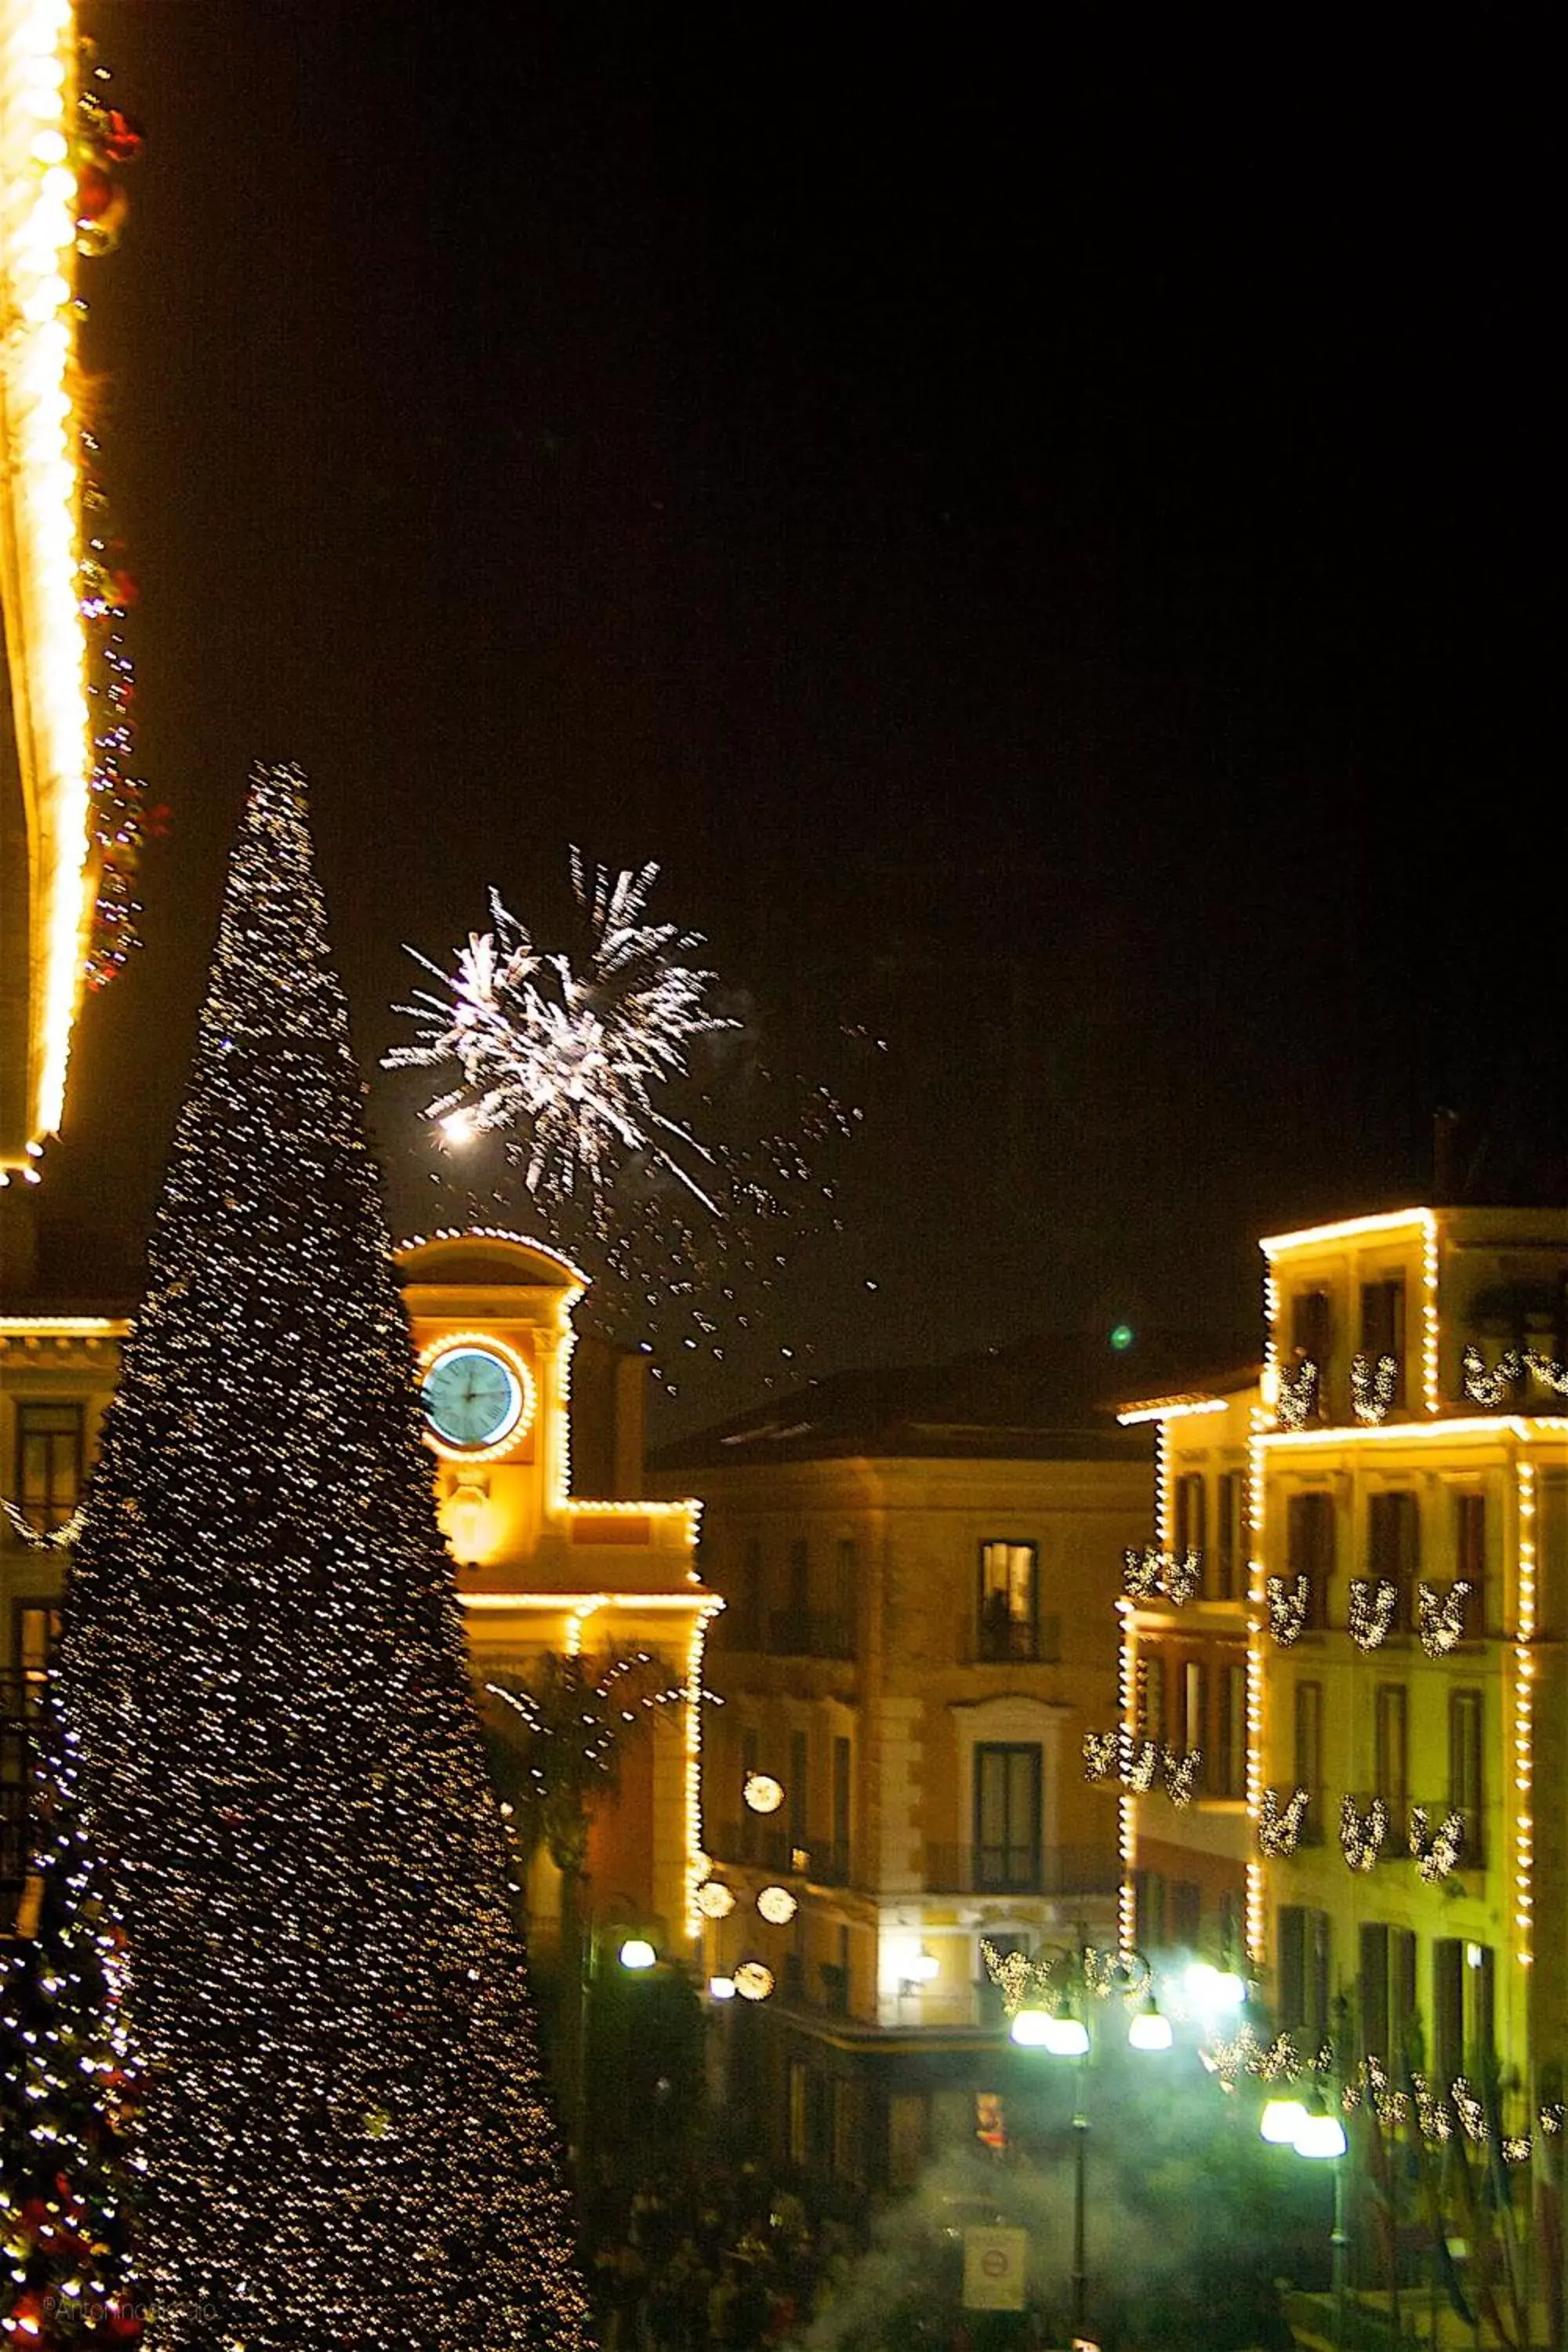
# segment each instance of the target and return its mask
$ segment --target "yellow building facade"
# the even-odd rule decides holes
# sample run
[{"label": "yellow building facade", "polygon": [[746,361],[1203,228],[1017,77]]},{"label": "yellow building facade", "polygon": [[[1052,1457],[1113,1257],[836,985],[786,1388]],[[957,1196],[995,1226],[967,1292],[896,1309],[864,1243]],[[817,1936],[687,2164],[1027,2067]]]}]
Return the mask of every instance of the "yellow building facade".
[{"label": "yellow building facade", "polygon": [[1279,2023],[1304,2040],[1352,2032],[1354,2049],[1402,2063],[1415,2033],[1434,2074],[1478,2076],[1495,2059],[1523,2107],[1568,2053],[1562,1951],[1568,1876],[1560,1799],[1568,1717],[1563,1644],[1568,1600],[1568,1212],[1415,1208],[1266,1239],[1266,1353],[1255,1381],[1220,1382],[1127,1408],[1159,1431],[1155,1540],[1127,1565],[1116,1778],[1121,1785],[1124,1933],[1248,1965]]},{"label": "yellow building facade", "polygon": [[[720,1602],[696,1578],[697,1506],[640,1499],[642,1367],[575,1333],[573,1318],[586,1279],[549,1249],[512,1235],[458,1234],[414,1243],[397,1253],[425,1402],[438,1512],[455,1559],[476,1680],[528,1685],[546,1652],[608,1659],[648,1652],[680,1696],[647,1716],[646,1737],[628,1741],[619,1793],[597,1810],[588,1859],[595,1906],[640,1926],[676,1958],[696,1953],[693,1891],[704,1874],[700,1803],[704,1641]],[[116,1379],[124,1318],[52,1311],[42,1306],[0,1318],[0,1496],[8,1507],[0,1531],[0,1759],[4,1765],[0,1874],[13,1896],[22,1876],[27,1729],[52,1646],[69,1534]],[[553,1871],[542,1858],[530,1891],[537,1923],[548,1933],[558,1906]]]},{"label": "yellow building facade", "polygon": [[[1122,1551],[1148,1524],[1147,1443],[1088,1412],[1049,1428],[1039,1404],[1008,1403],[1009,1426],[986,1399],[890,1406],[848,1376],[673,1448],[660,1458],[658,1484],[695,1483],[704,1496],[703,1572],[726,1596],[709,1672],[723,1705],[708,1728],[704,1798],[712,1874],[703,1967],[722,1980],[761,1967],[773,1989],[766,2002],[730,2004],[740,2073],[781,2156],[856,2184],[906,2186],[938,2145],[974,2142],[978,2098],[1007,2092],[1014,2061],[980,1946],[1026,1947],[1113,1932],[1118,1872],[1115,1801],[1081,1772],[1083,1736],[1114,1701],[1117,1659],[1113,1600]],[[767,1811],[747,1802],[760,1783]]]}]

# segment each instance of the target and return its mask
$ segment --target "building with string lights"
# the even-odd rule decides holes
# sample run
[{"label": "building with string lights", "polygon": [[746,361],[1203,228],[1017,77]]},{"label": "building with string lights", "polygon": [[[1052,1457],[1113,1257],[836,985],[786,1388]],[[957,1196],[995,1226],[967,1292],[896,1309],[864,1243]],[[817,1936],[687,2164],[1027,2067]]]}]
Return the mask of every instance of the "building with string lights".
[{"label": "building with string lights", "polygon": [[1118,1874],[1115,1802],[1081,1773],[1083,1738],[1115,1703],[1115,1596],[1123,1550],[1147,1528],[1148,1437],[1095,1405],[1108,1384],[1105,1349],[1066,1340],[913,1370],[843,1374],[666,1448],[655,1458],[658,1486],[703,1495],[702,1570],[728,1603],[715,1628],[710,1679],[724,1703],[709,1726],[703,1783],[711,1875],[697,1895],[706,1922],[704,1970],[726,2000],[730,2096],[773,2154],[854,2187],[909,2186],[937,2146],[1004,2137],[1018,2069],[980,1947],[1016,1949],[1113,1933]]},{"label": "building with string lights", "polygon": [[1129,1555],[1122,1598],[1120,1716],[1089,1747],[1089,1769],[1120,1790],[1123,1936],[1152,1948],[1178,1946],[1242,1967],[1259,1982],[1277,2024],[1307,2048],[1352,2037],[1341,2061],[1381,2057],[1397,2080],[1416,2041],[1438,2083],[1500,2075],[1522,2104],[1560,2078],[1568,2046],[1568,1985],[1537,1956],[1560,1952],[1568,1922],[1568,1862],[1558,1803],[1568,1723],[1563,1648],[1568,1587],[1568,1211],[1458,1207],[1365,1216],[1265,1239],[1266,1351],[1261,1368],[1128,1403],[1121,1417],[1158,1433],[1153,1541]]},{"label": "building with string lights", "polygon": [[[675,1696],[649,1712],[647,1734],[626,1743],[616,1790],[593,1807],[586,1871],[594,1902],[675,1958],[695,1958],[695,1887],[702,1875],[700,1780],[705,1632],[721,1603],[697,1578],[697,1505],[641,1499],[643,1364],[574,1330],[573,1315],[586,1279],[544,1245],[495,1234],[455,1234],[410,1244],[398,1255],[419,1367],[439,1517],[455,1558],[476,1679],[529,1685],[547,1652],[597,1660],[648,1654]],[[0,1903],[13,1904],[23,1874],[27,1720],[38,1701],[57,1632],[59,1588],[100,1420],[113,1392],[126,1317],[45,1307],[0,1316],[0,1492],[7,1507],[0,1538],[0,1655],[10,1699],[0,1758]],[[559,1880],[547,1853],[538,1855],[529,1893],[535,1927],[548,1939],[559,1914]]]}]

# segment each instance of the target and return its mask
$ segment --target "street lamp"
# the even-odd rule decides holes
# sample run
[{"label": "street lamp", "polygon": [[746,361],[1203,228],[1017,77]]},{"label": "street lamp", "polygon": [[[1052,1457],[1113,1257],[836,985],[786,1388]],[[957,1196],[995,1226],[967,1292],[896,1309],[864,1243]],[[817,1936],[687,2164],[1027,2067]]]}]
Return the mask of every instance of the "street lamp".
[{"label": "street lamp", "polygon": [[1020,2045],[1075,2062],[1073,2260],[1070,2277],[1072,2328],[1075,2338],[1087,2336],[1086,2203],[1088,2115],[1086,2109],[1087,2077],[1093,2045],[1088,2019],[1098,2014],[1096,2004],[1116,1997],[1131,2011],[1128,2046],[1143,2054],[1169,2049],[1173,2039],[1169,2020],[1160,2011],[1154,1994],[1152,1966],[1139,1950],[1105,1951],[1089,1945],[1048,1950],[1032,1959],[1016,1953],[1002,1957],[986,1943],[982,1948],[991,1978],[1001,1987],[1010,2019],[1010,2037]]},{"label": "street lamp", "polygon": [[1314,2090],[1305,2103],[1293,2096],[1272,2096],[1265,2105],[1259,2125],[1260,2137],[1269,2144],[1292,2146],[1298,2155],[1309,2160],[1331,2162],[1333,2168],[1333,2215],[1331,2240],[1335,2347],[1345,2345],[1348,2294],[1347,2137],[1341,2118],[1330,2109],[1321,2091]]}]

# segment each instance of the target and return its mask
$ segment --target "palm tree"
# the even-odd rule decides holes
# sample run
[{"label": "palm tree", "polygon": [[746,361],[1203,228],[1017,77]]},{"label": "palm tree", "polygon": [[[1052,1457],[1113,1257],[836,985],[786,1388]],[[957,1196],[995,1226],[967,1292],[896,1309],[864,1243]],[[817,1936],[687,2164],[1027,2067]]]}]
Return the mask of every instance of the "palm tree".
[{"label": "palm tree", "polygon": [[645,1730],[652,1709],[684,1700],[685,1688],[653,1653],[639,1651],[605,1661],[552,1652],[542,1654],[530,1685],[486,1684],[486,1694],[500,1704],[487,1717],[497,1787],[510,1805],[525,1868],[542,1845],[561,1876],[559,2061],[564,2110],[575,2119],[579,2141],[585,2093],[584,2050],[585,1952],[583,1894],[590,1832],[595,1808],[618,1787],[621,1758],[628,1739]]}]

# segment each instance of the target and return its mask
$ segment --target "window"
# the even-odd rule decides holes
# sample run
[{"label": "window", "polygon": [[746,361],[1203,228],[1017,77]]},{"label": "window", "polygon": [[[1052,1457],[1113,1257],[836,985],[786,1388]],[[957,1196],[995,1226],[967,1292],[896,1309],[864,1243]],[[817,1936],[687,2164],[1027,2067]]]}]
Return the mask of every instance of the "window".
[{"label": "window", "polygon": [[1458,2074],[1483,2073],[1495,2050],[1495,1955],[1491,1948],[1465,1939],[1442,1937],[1433,1944],[1433,1977],[1436,2058],[1438,2080],[1445,2087]]},{"label": "window", "polygon": [[1456,1577],[1467,1580],[1473,1590],[1466,1604],[1467,1631],[1478,1638],[1486,1631],[1486,1498],[1481,1493],[1461,1493],[1454,1495],[1454,1558]]},{"label": "window", "polygon": [[1320,1371],[1320,1396],[1326,1383],[1332,1338],[1331,1303],[1328,1292],[1320,1288],[1296,1293],[1291,1299],[1290,1320],[1291,1347],[1298,1361],[1310,1360]]},{"label": "window", "polygon": [[1358,1985],[1363,2051],[1382,2057],[1394,2073],[1402,2073],[1415,2011],[1415,1938],[1412,1931],[1378,1923],[1364,1923],[1360,1929]]},{"label": "window", "polygon": [[26,1519],[40,1532],[59,1528],[70,1517],[81,1497],[84,1460],[84,1409],[80,1402],[52,1403],[24,1402],[17,1403],[18,1503]]},{"label": "window", "polygon": [[1037,1552],[1033,1543],[992,1539],[981,1544],[979,1573],[979,1656],[984,1661],[1032,1658],[1036,1655]]},{"label": "window", "polygon": [[1285,1906],[1278,1912],[1278,1969],[1279,2023],[1282,2030],[1296,2032],[1314,2040],[1326,2036],[1329,2028],[1331,1925],[1327,1913],[1303,1906]]},{"label": "window", "polygon": [[1247,1735],[1247,1670],[1243,1664],[1226,1664],[1220,1671],[1215,1783],[1217,1793],[1225,1798],[1239,1798],[1246,1794]]},{"label": "window", "polygon": [[1211,1589],[1215,1599],[1229,1600],[1244,1596],[1246,1582],[1246,1554],[1244,1527],[1244,1476],[1240,1471],[1224,1473],[1217,1481],[1215,1555],[1215,1574]]},{"label": "window", "polygon": [[851,2079],[836,2078],[831,2086],[832,2168],[836,2177],[853,2185],[860,2185],[863,2174],[860,2084]]},{"label": "window", "polygon": [[1202,1908],[1201,1886],[1195,1882],[1177,1881],[1171,1887],[1171,1920],[1173,1943],[1182,1948],[1195,1951],[1199,1947]]},{"label": "window", "polygon": [[1369,1499],[1368,1522],[1367,1574],[1370,1579],[1392,1580],[1398,1590],[1394,1624],[1407,1631],[1412,1622],[1414,1587],[1420,1571],[1419,1510],[1417,1496],[1409,1490],[1375,1493]]},{"label": "window", "polygon": [[1298,1681],[1294,1694],[1294,1769],[1296,1785],[1308,1790],[1310,1801],[1302,1836],[1310,1842],[1317,1842],[1322,1834],[1321,1806],[1323,1760],[1323,1686],[1316,1680]]},{"label": "window", "polygon": [[1178,1556],[1192,1551],[1203,1554],[1206,1545],[1206,1496],[1205,1481],[1201,1474],[1190,1473],[1179,1475],[1174,1484],[1174,1549]]},{"label": "window", "polygon": [[1390,1823],[1389,1842],[1384,1851],[1403,1851],[1408,1826],[1408,1693],[1403,1684],[1380,1684],[1374,1695],[1374,1790],[1387,1807]]},{"label": "window", "polygon": [[1465,1823],[1464,1860],[1473,1863],[1481,1859],[1484,1797],[1484,1697],[1479,1689],[1460,1689],[1450,1694],[1448,1710],[1448,1805],[1463,1815]]},{"label": "window", "polygon": [[787,2067],[787,2143],[790,2162],[803,2168],[809,2160],[808,2133],[808,2076],[805,2063],[793,2058]]},{"label": "window", "polygon": [[1140,1659],[1138,1670],[1141,1699],[1140,1717],[1142,1734],[1146,1738],[1163,1739],[1166,1726],[1164,1660],[1158,1653],[1151,1651]]},{"label": "window", "polygon": [[1328,1623],[1329,1592],[1335,1570],[1335,1520],[1333,1498],[1327,1491],[1316,1490],[1290,1495],[1287,1507],[1287,1576],[1305,1575],[1309,1580],[1307,1624],[1321,1629]]},{"label": "window", "polygon": [[745,1542],[739,1584],[733,1597],[733,1645],[742,1650],[754,1650],[759,1646],[763,1614],[763,1558],[761,1538],[752,1538]]},{"label": "window", "polygon": [[834,1572],[832,1646],[840,1656],[853,1656],[859,1570],[858,1545],[852,1536],[838,1538],[834,1558]]},{"label": "window", "polygon": [[1147,1951],[1163,1948],[1167,1943],[1167,1883],[1163,1873],[1142,1869],[1134,1874],[1134,1895],[1138,1941]]},{"label": "window", "polygon": [[1037,1892],[1040,1879],[1041,1752],[1037,1745],[1001,1743],[974,1748],[974,1879],[978,1892]]},{"label": "window", "polygon": [[[1183,1743],[1189,1750],[1195,1749],[1207,1753],[1207,1671],[1200,1660],[1188,1659],[1184,1665],[1182,1679],[1183,1699]],[[1201,1767],[1194,1785],[1203,1786],[1204,1776]]]},{"label": "window", "polygon": [[809,1847],[809,1740],[806,1731],[796,1730],[790,1734],[790,1775],[787,1794],[787,1816],[791,1846],[796,1850]]},{"label": "window", "polygon": [[58,1644],[61,1621],[58,1608],[48,1602],[19,1601],[15,1604],[15,1652],[23,1712],[31,1716],[41,1706],[48,1675]]},{"label": "window", "polygon": [[[739,1841],[741,1858],[748,1863],[758,1859],[763,1841],[763,1818],[745,1803],[742,1795],[740,1806]],[[752,1775],[760,1769],[760,1739],[756,1729],[747,1728],[741,1737],[741,1787],[742,1791]]]},{"label": "window", "polygon": [[852,1791],[852,1750],[850,1738],[840,1736],[834,1738],[832,1769],[832,1866],[840,1883],[847,1882],[849,1873]]},{"label": "window", "polygon": [[1404,1402],[1405,1287],[1403,1279],[1396,1277],[1363,1284],[1361,1292],[1361,1350],[1374,1369],[1380,1358],[1392,1357],[1396,1366],[1393,1402]]}]

